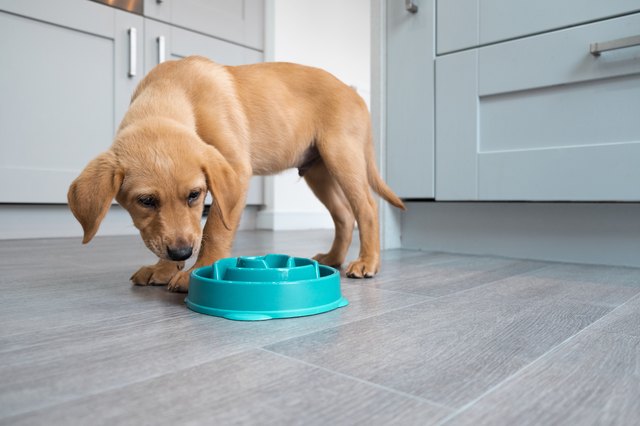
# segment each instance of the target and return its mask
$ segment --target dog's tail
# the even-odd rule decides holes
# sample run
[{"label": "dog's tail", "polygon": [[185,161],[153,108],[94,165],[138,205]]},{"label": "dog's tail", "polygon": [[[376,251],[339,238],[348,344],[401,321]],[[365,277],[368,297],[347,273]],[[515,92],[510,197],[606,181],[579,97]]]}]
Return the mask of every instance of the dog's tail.
[{"label": "dog's tail", "polygon": [[369,132],[369,140],[367,144],[366,153],[367,174],[369,185],[370,183],[371,188],[385,200],[394,206],[403,210],[407,210],[401,199],[396,195],[382,179],[376,166],[375,160],[375,156],[371,132]]}]

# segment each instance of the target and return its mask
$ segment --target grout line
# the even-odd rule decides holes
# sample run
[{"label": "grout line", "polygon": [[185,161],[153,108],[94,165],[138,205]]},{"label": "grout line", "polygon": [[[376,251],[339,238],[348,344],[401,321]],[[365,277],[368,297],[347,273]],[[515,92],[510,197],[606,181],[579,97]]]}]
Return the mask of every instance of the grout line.
[{"label": "grout line", "polygon": [[433,300],[424,300],[418,302],[388,310],[375,313],[370,315],[364,316],[354,320],[332,326],[311,331],[307,333],[302,334],[290,337],[280,340],[268,343],[261,346],[255,346],[258,348],[264,348],[268,346],[274,345],[290,341],[296,339],[309,336],[314,334],[336,329],[346,326],[354,324],[380,316],[395,312],[404,309],[416,306],[424,303],[428,303]]},{"label": "grout line", "polygon": [[[275,344],[311,334],[340,327],[349,324],[356,323],[362,320],[369,319],[374,317],[417,305],[421,303],[429,302],[437,298],[415,293],[410,293],[394,290],[375,288],[376,291],[392,293],[407,296],[419,296],[425,298],[420,301],[388,310],[384,310],[361,317],[357,319],[330,327],[318,329],[307,333],[268,343],[268,345]],[[158,308],[165,308],[168,306],[157,306],[153,309],[142,311],[128,312],[106,318],[102,318],[84,322],[81,327],[101,323],[105,323],[105,321],[120,320],[128,318],[135,319],[139,317],[144,317],[157,312]],[[54,331],[77,330],[78,324],[65,324],[52,326],[47,330]],[[165,316],[157,319],[158,322],[167,321],[171,321],[185,313],[181,308],[169,316]],[[33,334],[35,331],[22,331],[14,333],[7,334],[0,336],[3,338],[14,338],[17,336]],[[6,350],[0,350],[0,354],[13,352],[18,350],[40,346],[41,342],[37,342],[23,348]],[[169,304],[170,308],[174,306],[178,307],[178,304]],[[193,312],[186,310],[187,315]],[[353,284],[357,286],[362,287],[360,284]],[[181,305],[186,308],[183,302]]]},{"label": "grout line", "polygon": [[[539,271],[553,267],[555,265],[543,265],[543,266],[518,273],[494,280],[480,285],[468,288],[455,292],[440,296],[434,297],[433,296],[433,300],[438,300],[446,297],[453,296],[457,296],[477,289],[481,289],[484,287],[492,285],[499,282],[521,276],[535,271]],[[497,301],[494,303],[502,303]]]},{"label": "grout line", "polygon": [[[134,321],[147,318],[150,319],[146,325],[150,324],[161,323],[168,321],[172,321],[181,316],[185,312],[181,311],[171,312],[167,313],[166,308],[174,305],[168,305],[166,306],[157,306],[153,309],[120,314],[104,318],[100,318],[80,323],[72,323],[47,327],[47,336],[51,337],[54,331],[63,333],[70,332],[75,332],[96,324],[105,324],[105,327],[114,330],[122,325],[106,325],[110,322],[116,320],[126,320],[130,319]],[[17,349],[0,349],[0,355],[17,351],[41,346],[46,343],[40,341],[36,341]],[[15,338],[21,336],[31,335],[43,331],[41,329],[30,331],[22,331],[9,334],[0,335],[0,339],[9,338]],[[162,317],[154,316],[160,312],[164,312]]]},{"label": "grout line", "polygon": [[[617,306],[610,311],[606,314],[589,325],[579,332],[578,334],[591,327],[606,320],[607,318],[617,310],[623,307],[628,304],[635,302],[636,300],[640,300],[640,289],[637,294],[633,296],[623,303]],[[592,330],[600,333],[622,335],[624,336],[637,338],[640,337],[639,335],[635,335],[622,332],[611,331],[601,330]]]},{"label": "grout line", "polygon": [[[430,303],[450,296],[457,295],[493,284],[500,281],[528,273],[532,271],[537,271],[551,267],[554,265],[546,265],[539,268],[537,268],[497,280],[449,294],[437,297],[429,296],[422,294],[397,291],[377,288],[376,290],[382,290],[405,295],[410,295],[426,297],[428,299],[414,303],[362,317],[356,320],[347,322],[330,327],[329,327],[292,337],[266,344],[265,346],[273,345],[289,341],[295,339],[308,336],[313,334],[335,329],[348,325],[354,324],[380,316],[392,313],[400,310],[410,308],[422,304]],[[363,286],[363,284],[353,284],[359,286]]]},{"label": "grout line", "polygon": [[431,296],[420,293],[406,291],[394,289],[389,289],[381,287],[376,287],[372,286],[365,282],[363,283],[356,282],[352,283],[347,283],[344,288],[352,287],[372,289],[378,291],[392,293],[405,296],[416,296],[423,297],[429,300],[434,300],[442,296]]},{"label": "grout line", "polygon": [[515,380],[529,369],[534,367],[559,350],[568,344],[575,338],[586,332],[596,324],[602,321],[616,311],[636,299],[640,299],[640,292],[623,303],[614,308],[604,315],[566,339],[548,350],[530,362],[487,390],[477,397],[461,407],[437,423],[437,426],[443,425],[469,409],[479,401],[488,395],[507,385]]},{"label": "grout line", "polygon": [[258,348],[258,349],[294,362],[327,372],[334,375],[364,384],[407,398],[423,403],[427,403],[441,409],[449,411],[453,411],[452,408],[437,402],[401,391],[396,389],[391,388],[366,380],[324,367],[296,358],[264,348]]},{"label": "grout line", "polygon": [[[541,261],[536,261],[537,263],[546,263],[541,266],[500,278],[494,280],[480,285],[471,287],[450,293],[439,296],[432,296],[421,293],[387,289],[383,287],[375,287],[379,290],[392,291],[408,295],[415,295],[428,297],[433,301],[447,297],[461,294],[506,280],[524,275],[535,271],[539,271],[557,266],[556,264],[546,264],[551,262]],[[525,259],[505,258],[503,259],[518,261],[528,261]],[[434,264],[427,264],[426,267],[441,265],[443,263],[436,263]],[[352,283],[359,286],[366,286],[366,282],[364,283]],[[502,268],[498,268],[491,270],[485,271],[482,273],[489,272],[493,272]],[[468,274],[473,276],[473,273]]]},{"label": "grout line", "polygon": [[45,404],[36,408],[30,409],[12,414],[8,416],[3,416],[0,412],[0,423],[23,416],[27,416],[38,412],[52,409],[61,406],[74,403],[99,396],[103,394],[157,380],[172,375],[181,373],[195,368],[199,368],[206,364],[218,362],[226,358],[260,349],[259,347],[253,346],[239,347],[239,348],[221,356],[215,356],[212,358],[194,363],[175,370],[161,372],[127,382],[117,384],[93,391],[87,392],[77,396],[69,396],[60,401]]}]

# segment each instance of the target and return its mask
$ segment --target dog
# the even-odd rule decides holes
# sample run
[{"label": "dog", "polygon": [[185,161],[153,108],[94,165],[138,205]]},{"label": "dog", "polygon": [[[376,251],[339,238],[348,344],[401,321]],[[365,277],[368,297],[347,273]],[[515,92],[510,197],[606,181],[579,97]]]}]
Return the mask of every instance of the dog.
[{"label": "dog", "polygon": [[[110,149],[91,161],[70,186],[67,197],[70,209],[83,228],[85,245],[94,237],[114,198],[128,211],[145,244],[160,260],[154,265],[141,267],[130,279],[137,285],[168,285],[169,291],[188,291],[190,270],[229,256],[244,204],[251,175],[269,175],[295,167],[320,201],[328,208],[335,225],[334,241],[329,251],[313,257],[320,263],[332,266],[342,266],[351,242],[356,221],[360,237],[359,257],[347,266],[346,275],[352,278],[374,277],[380,267],[380,248],[377,206],[370,188],[395,207],[405,209],[404,204],[382,180],[376,167],[369,114],[365,103],[357,93],[328,72],[315,68],[289,63],[262,63],[239,66],[224,66],[202,57],[194,56],[157,65],[138,85]],[[207,191],[214,200],[203,230],[201,221]],[[197,255],[193,268],[184,271],[184,261]]]}]

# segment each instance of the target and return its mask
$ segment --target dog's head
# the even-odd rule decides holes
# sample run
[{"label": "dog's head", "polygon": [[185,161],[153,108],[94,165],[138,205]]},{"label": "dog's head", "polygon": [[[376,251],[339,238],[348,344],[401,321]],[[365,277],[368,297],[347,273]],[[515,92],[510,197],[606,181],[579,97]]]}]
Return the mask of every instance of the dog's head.
[{"label": "dog's head", "polygon": [[227,228],[230,209],[235,205],[236,184],[235,173],[223,156],[213,147],[203,143],[196,133],[176,123],[162,124],[156,123],[152,126],[133,125],[120,131],[111,149],[92,160],[71,185],[68,192],[68,200],[71,210],[84,229],[83,243],[87,243],[94,237],[114,198],[129,212],[147,247],[163,260],[184,260],[198,252],[202,238],[201,221],[206,193],[211,192],[214,202],[212,207]]}]

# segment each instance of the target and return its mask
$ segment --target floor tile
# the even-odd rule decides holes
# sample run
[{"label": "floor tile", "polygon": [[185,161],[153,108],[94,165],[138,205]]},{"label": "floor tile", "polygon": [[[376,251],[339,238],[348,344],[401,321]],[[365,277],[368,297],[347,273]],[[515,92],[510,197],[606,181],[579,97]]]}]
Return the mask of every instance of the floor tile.
[{"label": "floor tile", "polygon": [[515,300],[510,303],[497,303],[486,298],[464,298],[450,296],[342,326],[267,346],[269,350],[420,397],[455,409],[476,398],[529,363],[609,312],[610,308],[575,302],[553,303],[526,303]]},{"label": "floor tile", "polygon": [[[405,251],[394,255],[401,257],[389,256],[386,252],[381,265],[382,273],[370,280],[366,280],[363,284],[385,289],[421,294],[433,297],[439,297],[480,286],[509,277],[545,267],[547,263],[493,257],[471,256],[449,254],[433,252],[415,252]],[[402,257],[406,252],[406,258]]]},{"label": "floor tile", "polygon": [[594,324],[590,329],[611,333],[621,333],[631,336],[640,337],[640,296],[636,296],[623,305],[616,309],[601,320]]},{"label": "floor tile", "polygon": [[350,305],[321,315],[263,322],[236,322],[195,313],[188,310],[182,301],[185,295],[174,295],[158,287],[132,287],[125,289],[116,286],[109,292],[101,293],[102,298],[87,305],[66,306],[61,313],[55,309],[44,310],[26,323],[33,331],[10,335],[4,328],[0,340],[0,400],[5,415],[57,403],[115,386],[149,378],[169,371],[173,371],[254,347],[336,326],[422,301],[426,297],[345,284],[342,294],[350,300]]},{"label": "floor tile", "polygon": [[507,383],[488,394],[449,421],[446,425],[493,425],[497,424],[538,425],[627,425],[637,424],[640,417],[640,405],[637,400],[640,393],[640,338],[617,334],[602,333],[587,330],[524,370]]},{"label": "floor tile", "polygon": [[624,303],[636,295],[640,293],[640,269],[591,265],[564,264],[557,263],[544,268],[531,271],[496,282],[491,285],[468,290],[469,297],[482,297],[497,301],[510,301],[515,299],[526,302],[556,301],[554,302],[570,301],[591,303],[614,308]]},{"label": "floor tile", "polygon": [[[347,307],[317,316],[252,323],[235,322],[190,312],[183,303],[184,295],[167,292],[164,288],[130,286],[129,277],[139,266],[156,261],[138,237],[99,237],[84,247],[79,238],[0,241],[0,417],[6,422],[68,424],[72,418],[98,418],[138,424],[148,418],[158,423],[188,423],[191,412],[195,423],[210,417],[224,423],[257,418],[265,423],[299,423],[374,424],[429,424],[467,407],[450,421],[465,424],[491,419],[500,422],[499,409],[507,416],[549,419],[549,423],[588,422],[582,411],[602,423],[624,423],[637,414],[637,402],[628,396],[638,394],[636,366],[640,323],[640,269],[521,261],[502,258],[401,250],[383,252],[381,274],[368,280],[342,279],[342,290],[351,303]],[[238,232],[233,255],[256,255],[275,252],[307,257],[330,247],[333,231]],[[347,260],[355,258],[358,249],[356,235]]]},{"label": "floor tile", "polygon": [[16,425],[39,424],[59,424],[126,425],[151,424],[155,425],[196,424],[244,425],[249,424],[272,425],[341,425],[364,424],[378,425],[399,424],[434,424],[450,412],[446,409],[409,397],[301,363],[262,350],[253,350],[152,379],[5,420],[7,424]]}]

